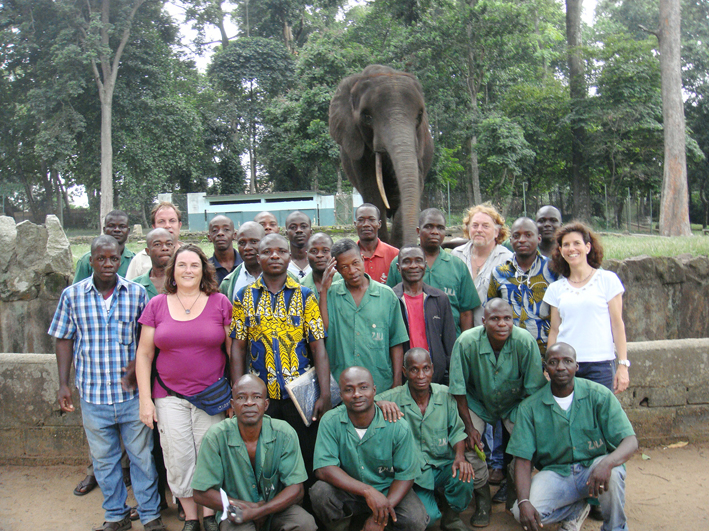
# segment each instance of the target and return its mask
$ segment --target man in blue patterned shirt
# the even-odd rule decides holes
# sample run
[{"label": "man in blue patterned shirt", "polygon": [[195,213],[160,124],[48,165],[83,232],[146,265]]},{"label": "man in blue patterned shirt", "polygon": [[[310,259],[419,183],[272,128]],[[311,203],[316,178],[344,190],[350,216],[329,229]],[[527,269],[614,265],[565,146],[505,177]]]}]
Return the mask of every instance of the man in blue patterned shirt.
[{"label": "man in blue patterned shirt", "polygon": [[69,379],[72,361],[75,366],[75,382],[80,395],[83,424],[94,461],[94,472],[104,497],[105,522],[94,531],[123,531],[131,528],[130,507],[126,504],[127,494],[120,463],[122,438],[130,459],[132,486],[139,505],[138,512],[145,529],[153,531],[166,529],[160,518],[156,471],[152,454],[153,438],[149,428],[140,421],[138,396],[129,381],[135,362],[137,320],[148,301],[144,288],[117,275],[121,259],[117,240],[103,234],[92,242],[90,263],[94,275],[64,289],[48,333],[57,338],[56,351],[60,387],[57,398],[63,412],[74,412]]},{"label": "man in blue patterned shirt", "polygon": [[510,304],[513,310],[514,324],[529,331],[537,342],[541,355],[545,355],[550,324],[550,313],[548,304],[542,301],[548,286],[559,277],[548,268],[548,259],[538,252],[538,247],[541,239],[535,222],[529,218],[521,217],[512,224],[510,241],[515,254],[512,258],[495,269],[492,274],[488,292],[488,299],[501,298]]}]

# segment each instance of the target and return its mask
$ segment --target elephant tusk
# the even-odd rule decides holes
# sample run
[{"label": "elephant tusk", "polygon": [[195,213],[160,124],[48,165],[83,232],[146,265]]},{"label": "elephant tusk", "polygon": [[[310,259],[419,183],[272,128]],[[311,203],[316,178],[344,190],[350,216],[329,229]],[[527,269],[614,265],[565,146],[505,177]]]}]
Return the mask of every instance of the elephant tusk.
[{"label": "elephant tusk", "polygon": [[381,153],[376,151],[375,156],[375,165],[376,179],[377,185],[385,207],[389,210],[390,206],[386,195],[383,183]]}]

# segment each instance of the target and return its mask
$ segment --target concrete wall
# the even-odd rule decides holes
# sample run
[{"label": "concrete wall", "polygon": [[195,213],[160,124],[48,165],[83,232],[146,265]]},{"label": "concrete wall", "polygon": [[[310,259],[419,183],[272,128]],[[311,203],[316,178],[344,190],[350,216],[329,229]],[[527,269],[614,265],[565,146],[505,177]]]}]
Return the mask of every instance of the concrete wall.
[{"label": "concrete wall", "polygon": [[692,257],[687,255],[673,258],[640,256],[621,261],[611,260],[604,262],[604,267],[617,273],[625,287],[623,315],[628,341],[651,341],[669,339],[696,338],[709,337],[709,257]]},{"label": "concrete wall", "polygon": [[[689,339],[685,340],[629,343],[629,357],[632,361],[631,373],[631,387],[619,397],[643,445],[648,446],[683,440],[694,442],[709,442],[709,339]],[[70,414],[60,413],[56,400],[58,385],[55,356],[42,354],[0,354],[0,440],[0,464],[49,464],[64,463],[83,464],[87,458],[87,446],[83,432],[78,396],[74,392],[74,401],[77,411]]]}]

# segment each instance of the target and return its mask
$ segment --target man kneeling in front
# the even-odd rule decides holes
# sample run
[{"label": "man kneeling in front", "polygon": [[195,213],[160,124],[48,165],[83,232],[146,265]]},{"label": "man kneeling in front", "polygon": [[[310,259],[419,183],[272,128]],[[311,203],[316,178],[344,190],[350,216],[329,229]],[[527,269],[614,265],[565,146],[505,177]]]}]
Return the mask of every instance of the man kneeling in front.
[{"label": "man kneeling in front", "polygon": [[269,403],[266,386],[260,378],[249,374],[240,378],[233,389],[232,407],[235,415],[211,427],[204,437],[198,457],[192,485],[196,502],[212,509],[225,511],[226,517],[217,511],[217,521],[221,518],[220,531],[316,531],[314,518],[298,505],[304,494],[303,483],[307,477],[297,435],[287,423],[264,415]]},{"label": "man kneeling in front", "polygon": [[[517,457],[515,473],[518,501],[511,511],[526,531],[538,531],[544,524],[561,522],[561,531],[579,531],[589,512],[588,498],[596,499],[600,504],[603,521],[602,531],[624,531],[628,529],[624,508],[626,471],[623,465],[637,449],[638,445],[632,426],[616,397],[605,387],[588,380],[574,377],[578,368],[575,349],[566,343],[557,343],[547,349],[545,361],[550,382],[534,394],[523,401],[517,412],[516,423],[506,451]],[[531,479],[532,465],[541,471]]]},{"label": "man kneeling in front", "polygon": [[366,368],[354,366],[344,370],[339,377],[340,392],[344,405],[327,412],[320,423],[315,449],[314,464],[315,474],[319,481],[309,490],[314,512],[328,531],[348,531],[352,517],[361,516],[366,519],[362,531],[381,531],[389,524],[389,530],[424,531],[429,519],[422,503],[412,488],[421,471],[421,462],[410,427],[404,418],[395,423],[388,423],[374,401],[376,390],[370,373]]}]

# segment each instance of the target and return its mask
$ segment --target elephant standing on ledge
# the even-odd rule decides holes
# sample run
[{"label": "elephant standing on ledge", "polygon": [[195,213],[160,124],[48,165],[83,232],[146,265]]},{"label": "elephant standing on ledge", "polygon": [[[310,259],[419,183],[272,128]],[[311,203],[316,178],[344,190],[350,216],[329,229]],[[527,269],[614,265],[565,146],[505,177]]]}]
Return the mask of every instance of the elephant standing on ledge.
[{"label": "elephant standing on ledge", "polygon": [[[380,65],[370,65],[360,74],[349,76],[340,83],[329,107],[329,132],[340,147],[341,159],[346,175],[365,201],[376,205],[382,213],[382,227],[379,232],[380,238],[395,246],[416,243],[419,211],[424,179],[432,164],[433,148],[421,85],[414,76]],[[393,218],[391,234],[387,230],[386,215]]]}]

